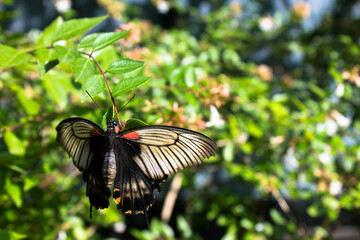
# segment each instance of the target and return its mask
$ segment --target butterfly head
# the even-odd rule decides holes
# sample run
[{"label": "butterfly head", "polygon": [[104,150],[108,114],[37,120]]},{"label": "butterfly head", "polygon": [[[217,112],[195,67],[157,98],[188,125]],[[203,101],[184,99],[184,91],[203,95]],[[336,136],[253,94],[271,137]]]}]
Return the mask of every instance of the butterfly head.
[{"label": "butterfly head", "polygon": [[114,132],[116,129],[117,124],[116,121],[109,120],[108,122],[107,120],[107,131],[112,132]]}]

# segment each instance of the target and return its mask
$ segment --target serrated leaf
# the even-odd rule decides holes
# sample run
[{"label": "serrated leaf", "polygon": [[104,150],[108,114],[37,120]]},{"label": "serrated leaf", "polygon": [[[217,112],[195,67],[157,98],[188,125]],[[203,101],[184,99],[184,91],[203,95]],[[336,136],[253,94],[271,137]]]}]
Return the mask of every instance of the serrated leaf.
[{"label": "serrated leaf", "polygon": [[55,32],[57,27],[61,25],[63,22],[63,21],[62,17],[59,16],[47,27],[43,30],[42,34],[37,43],[37,47],[46,47],[51,45],[52,44],[53,36]]},{"label": "serrated leaf", "polygon": [[92,33],[94,34],[90,34],[86,36],[81,40],[79,44],[79,48],[88,48],[92,47],[94,43],[97,38],[97,37],[101,35],[101,33]]},{"label": "serrated leaf", "polygon": [[97,51],[102,49],[114,43],[120,39],[126,36],[131,30],[126,31],[118,32],[103,33],[96,38],[93,45],[93,51]]},{"label": "serrated leaf", "polygon": [[122,93],[128,92],[129,91],[137,87],[138,87],[150,79],[152,77],[136,77],[138,78],[133,78],[123,79],[116,85],[113,91],[113,97],[119,96]]},{"label": "serrated leaf", "polygon": [[59,61],[62,62],[70,62],[81,56],[81,55],[78,51],[71,49],[68,48],[63,46],[57,45],[53,47],[54,48],[58,57]]},{"label": "serrated leaf", "polygon": [[144,64],[145,63],[141,61],[137,61],[130,59],[120,59],[111,64],[107,70],[108,73],[117,74],[122,74],[130,72],[135,70],[143,66]]},{"label": "serrated leaf", "polygon": [[126,73],[120,74],[119,75],[123,77],[121,78],[132,78],[139,77],[144,75],[144,66],[141,67],[136,69],[132,71]]},{"label": "serrated leaf", "polygon": [[0,67],[6,68],[11,67],[18,65],[23,64],[27,62],[31,59],[31,55],[24,52],[18,50],[9,46],[4,45],[0,45]]},{"label": "serrated leaf", "polygon": [[4,140],[8,148],[10,153],[14,155],[21,156],[25,155],[26,149],[24,144],[22,140],[17,137],[13,132],[9,131],[5,131],[4,136]]},{"label": "serrated leaf", "polygon": [[63,22],[56,30],[53,39],[53,41],[66,40],[76,36],[83,33],[99,23],[104,20],[108,16],[104,16],[102,17],[92,18],[88,18],[76,19]]},{"label": "serrated leaf", "polygon": [[135,128],[143,126],[147,126],[150,125],[146,123],[139,119],[131,118],[128,121],[127,119],[124,130]]},{"label": "serrated leaf", "polygon": [[93,59],[80,57],[81,58],[77,58],[73,63],[73,70],[75,78],[75,81],[77,81],[81,79],[85,79],[93,75],[96,69],[96,65]]},{"label": "serrated leaf", "polygon": [[16,207],[20,208],[22,205],[22,192],[20,186],[11,182],[10,178],[6,178],[5,184],[4,188],[7,193],[11,199],[12,199],[16,206]]},{"label": "serrated leaf", "polygon": [[81,102],[83,102],[89,97],[86,91],[93,97],[94,97],[100,93],[106,88],[104,78],[101,76],[103,75],[93,75],[85,80],[82,85],[82,97]]}]

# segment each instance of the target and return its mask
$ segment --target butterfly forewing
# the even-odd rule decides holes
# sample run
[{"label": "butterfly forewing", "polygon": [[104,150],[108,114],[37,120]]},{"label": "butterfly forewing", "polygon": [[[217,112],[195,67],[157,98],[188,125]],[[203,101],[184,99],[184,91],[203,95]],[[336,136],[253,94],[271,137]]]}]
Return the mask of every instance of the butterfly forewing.
[{"label": "butterfly forewing", "polygon": [[147,126],[125,131],[119,134],[118,138],[127,141],[131,146],[131,142],[140,146],[140,152],[133,159],[144,173],[150,178],[156,180],[161,180],[176,173],[178,169],[183,170],[185,167],[202,163],[202,159],[208,158],[215,155],[216,144],[210,139],[202,134],[193,131],[175,127],[165,126]]},{"label": "butterfly forewing", "polygon": [[100,136],[105,132],[95,124],[87,120],[79,118],[71,118],[63,121],[58,125],[56,129],[58,133],[57,140],[60,144],[73,160],[74,165],[81,171],[86,170],[90,166],[90,162],[94,155],[91,145],[91,139],[95,136]]}]

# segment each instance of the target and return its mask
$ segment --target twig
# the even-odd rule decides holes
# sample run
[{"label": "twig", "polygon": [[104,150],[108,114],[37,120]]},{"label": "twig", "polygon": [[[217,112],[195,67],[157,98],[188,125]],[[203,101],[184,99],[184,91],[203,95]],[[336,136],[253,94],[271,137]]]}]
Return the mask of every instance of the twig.
[{"label": "twig", "polygon": [[183,174],[179,174],[175,175],[171,184],[170,190],[167,195],[164,202],[163,208],[161,214],[161,220],[166,223],[168,223],[171,217],[173,210],[179,191],[181,187],[181,183],[183,178]]},{"label": "twig", "polygon": [[93,54],[89,54],[85,52],[80,52],[83,54],[88,56],[93,59],[95,63],[100,71],[100,72],[104,79],[108,89],[109,93],[111,99],[113,104],[119,125],[120,126],[122,126],[122,124],[119,117],[117,107],[116,107],[114,98],[112,94],[112,92],[110,88],[109,83],[105,75],[105,73],[102,69],[100,65],[96,59],[91,55]]}]

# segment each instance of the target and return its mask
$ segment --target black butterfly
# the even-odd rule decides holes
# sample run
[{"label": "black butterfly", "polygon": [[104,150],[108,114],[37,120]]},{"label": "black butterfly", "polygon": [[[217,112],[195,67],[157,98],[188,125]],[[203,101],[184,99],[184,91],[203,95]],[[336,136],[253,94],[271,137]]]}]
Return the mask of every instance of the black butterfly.
[{"label": "black butterfly", "polygon": [[148,208],[154,203],[154,189],[160,190],[159,183],[165,181],[169,175],[175,174],[178,169],[182,170],[188,166],[202,163],[202,159],[208,158],[215,155],[216,143],[209,138],[197,132],[180,128],[167,126],[146,126],[130,129],[117,133],[115,129],[116,123],[108,120],[106,132],[92,122],[81,118],[70,118],[61,122],[57,127],[57,141],[73,160],[74,165],[83,173],[83,177],[87,184],[87,189],[86,193],[90,201],[90,218],[91,216],[91,208],[101,209],[109,207],[110,185],[114,184],[113,198],[118,208],[127,214],[147,213]]}]

